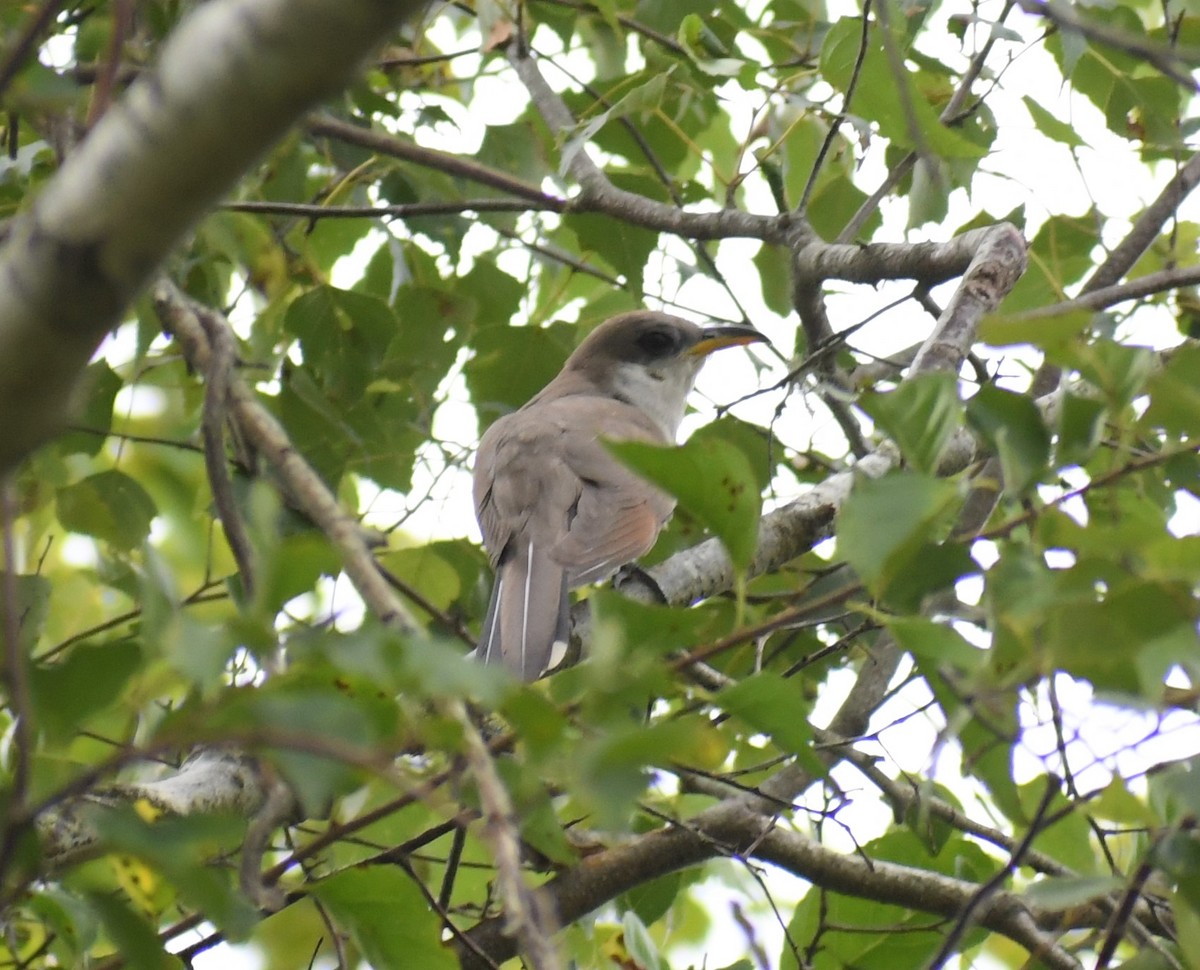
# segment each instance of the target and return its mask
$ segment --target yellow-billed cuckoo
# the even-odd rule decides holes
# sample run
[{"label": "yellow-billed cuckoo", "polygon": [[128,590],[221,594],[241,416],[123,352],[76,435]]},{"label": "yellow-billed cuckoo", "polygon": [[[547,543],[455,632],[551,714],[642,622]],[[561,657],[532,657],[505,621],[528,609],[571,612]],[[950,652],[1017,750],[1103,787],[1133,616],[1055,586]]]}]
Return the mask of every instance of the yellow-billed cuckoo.
[{"label": "yellow-billed cuckoo", "polygon": [[578,347],[555,378],[523,407],[493,423],[480,442],[474,469],[474,498],[481,531],[497,575],[476,656],[486,663],[501,663],[526,680],[533,680],[559,662],[568,637],[568,589],[604,579],[651,548],[674,507],[674,499],[634,474],[607,451],[601,438],[672,444],[685,411],[687,396],[708,353],[723,348],[767,339],[756,330],[741,326],[702,327],[662,312],[636,311],[615,317],[598,326]]}]

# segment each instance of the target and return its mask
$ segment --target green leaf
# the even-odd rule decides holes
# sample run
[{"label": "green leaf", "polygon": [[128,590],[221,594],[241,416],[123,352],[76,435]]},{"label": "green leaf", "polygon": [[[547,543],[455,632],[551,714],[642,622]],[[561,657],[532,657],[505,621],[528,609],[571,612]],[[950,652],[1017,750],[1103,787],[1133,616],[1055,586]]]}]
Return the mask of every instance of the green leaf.
[{"label": "green leaf", "polygon": [[869,392],[862,395],[860,405],[896,442],[909,465],[921,472],[934,473],[947,443],[962,422],[963,410],[957,394],[957,381],[955,375],[947,373],[922,374],[899,385],[895,390],[886,393]]},{"label": "green leaf", "polygon": [[1070,359],[1086,379],[1105,394],[1110,405],[1118,410],[1128,405],[1143,392],[1149,380],[1157,368],[1156,353],[1145,347],[1127,346],[1110,339],[1097,339],[1087,344],[1073,348]]},{"label": "green leaf", "polygon": [[752,258],[764,302],[771,311],[785,317],[792,309],[790,257],[784,247],[764,242]]},{"label": "green leaf", "polygon": [[[834,177],[821,180],[810,198],[807,213],[813,227],[823,239],[832,240],[837,236],[867,200],[868,196],[846,174],[839,174]],[[858,234],[857,239],[871,239],[882,223],[882,217],[877,207],[871,213]],[[848,149],[847,154],[853,156]]]},{"label": "green leaf", "polygon": [[606,734],[577,744],[571,766],[575,774],[575,787],[598,816],[598,824],[606,828],[620,829],[627,826],[632,805],[644,792],[649,780],[647,768],[654,766],[670,767],[680,764],[710,767],[728,752],[728,747],[708,720],[694,714],[675,719],[635,725],[613,726]]},{"label": "green leaf", "polygon": [[167,954],[163,948],[153,927],[148,922],[138,915],[118,896],[96,892],[88,894],[88,903],[98,916],[108,937],[112,940],[124,961],[134,970],[182,970],[184,965],[177,957]]},{"label": "green leaf", "polygon": [[718,439],[734,445],[748,458],[754,471],[760,492],[769,486],[780,458],[778,443],[774,441],[770,432],[759,426],[746,422],[727,414],[704,425],[691,435],[690,441],[703,441]]},{"label": "green leaf", "polygon": [[1059,432],[1055,458],[1059,465],[1085,464],[1095,452],[1101,441],[1109,411],[1102,401],[1069,393],[1063,393],[1059,414]]},{"label": "green leaf", "polygon": [[[727,619],[705,604],[692,609],[639,602],[610,589],[600,588],[590,593],[588,598],[595,620],[616,625],[623,634],[625,649],[613,657],[592,655],[597,663],[612,663],[625,670],[642,657],[655,658],[714,639],[728,630],[720,627]],[[597,649],[603,650],[603,644],[597,644]]]},{"label": "green leaf", "polygon": [[609,121],[624,119],[643,112],[652,112],[659,108],[662,101],[667,79],[673,68],[664,72],[644,72],[624,78],[618,90],[623,92],[616,99],[611,92],[607,102],[610,106],[597,114],[583,120],[566,141],[561,154],[560,174],[567,172],[576,155],[585,148],[588,143],[595,140]]},{"label": "green leaf", "polygon": [[237,889],[233,874],[208,863],[219,845],[231,850],[245,838],[245,819],[240,817],[198,814],[181,817],[164,816],[148,823],[134,808],[124,807],[98,815],[94,824],[106,848],[140,860],[161,874],[177,889],[183,901],[201,911],[230,939],[245,939],[259,918],[257,912]]},{"label": "green leaf", "polygon": [[79,965],[83,954],[95,944],[99,929],[97,915],[89,906],[86,900],[54,884],[50,884],[29,894],[24,904],[54,937],[49,949],[63,966]]},{"label": "green leaf", "polygon": [[134,642],[116,641],[100,645],[82,645],[75,648],[59,663],[48,665],[32,665],[28,674],[39,727],[52,739],[60,741],[73,736],[85,727],[89,718],[113,705],[118,699],[124,687],[143,661],[142,653]]},{"label": "green leaf", "polygon": [[83,408],[72,423],[88,431],[71,430],[59,437],[58,444],[63,453],[80,452],[94,457],[104,447],[107,432],[111,431],[114,399],[124,383],[118,374],[113,371],[104,360],[97,360],[89,365],[80,380],[80,387],[83,393]]},{"label": "green leaf", "polygon": [[677,902],[684,884],[684,874],[680,872],[672,872],[636,886],[620,896],[617,901],[619,906],[636,914],[645,926],[651,925],[668,913]]},{"label": "green leaf", "polygon": [[643,277],[650,255],[658,249],[658,233],[605,215],[585,213],[577,213],[562,217],[563,225],[574,233],[584,254],[592,253],[600,257],[623,277],[626,284],[635,294],[643,291]]},{"label": "green leaf", "polygon": [[680,505],[721,539],[735,568],[743,571],[752,560],[756,545],[761,503],[757,477],[747,457],[739,448],[719,438],[701,438],[672,449],[639,442],[606,442],[606,446],[622,461],[643,477],[676,497]]},{"label": "green leaf", "polygon": [[980,325],[979,332],[980,339],[994,347],[1026,344],[1047,349],[1056,349],[1066,344],[1086,331],[1095,317],[1094,312],[1087,310],[1071,310],[1050,314],[993,313],[985,317]]},{"label": "green leaf", "polygon": [[952,508],[957,504],[958,490],[953,483],[914,472],[899,472],[877,479],[866,479],[857,483],[838,516],[837,537],[839,553],[850,563],[872,592],[881,595],[907,571],[911,569]]},{"label": "green leaf", "polygon": [[1196,417],[1200,412],[1200,346],[1185,345],[1172,352],[1163,368],[1149,379],[1147,389],[1151,399],[1143,420],[1153,427],[1160,427],[1170,433],[1182,436],[1196,435]]},{"label": "green leaf", "polygon": [[[319,741],[327,741],[368,757],[373,745],[393,731],[397,713],[392,697],[380,691],[376,683],[334,672],[309,669],[274,679],[265,687],[226,693],[220,706],[201,714],[206,731],[254,732],[263,728],[291,741],[272,750],[269,756],[293,789],[307,817],[315,817],[327,811],[332,798],[347,791],[361,781],[361,769],[354,760],[325,752]],[[186,709],[180,714],[181,720],[192,714]]]},{"label": "green leaf", "polygon": [[1056,661],[1073,674],[1092,680],[1098,687],[1129,691],[1136,689],[1137,682],[1135,662],[1143,647],[1195,622],[1196,606],[1189,593],[1187,585],[1149,582],[1133,582],[1109,592],[1098,603],[1093,596],[1065,597],[1051,608],[1044,638]]},{"label": "green leaf", "polygon": [[[580,852],[564,831],[563,825],[556,813],[556,805],[543,786],[539,785],[537,797],[523,797],[516,806],[520,816],[520,839],[554,864],[566,867],[578,863]],[[498,767],[515,767],[511,761]],[[503,779],[508,783],[508,778],[502,774]]]},{"label": "green leaf", "polygon": [[153,501],[139,482],[122,472],[114,469],[94,474],[74,484],[59,489],[57,493],[58,517],[64,528],[101,539],[122,550],[129,550],[141,544],[149,534],[151,524],[157,512]]},{"label": "green leaf", "polygon": [[379,557],[379,561],[391,573],[410,587],[418,591],[427,601],[441,609],[449,607],[462,593],[460,578],[456,569],[442,558],[429,546],[418,546],[410,548],[390,551]]},{"label": "green leaf", "polygon": [[313,532],[304,532],[281,537],[268,551],[260,565],[264,567],[260,576],[259,600],[272,615],[293,598],[312,591],[321,576],[338,576],[342,563],[340,557],[324,535]]},{"label": "green leaf", "polygon": [[911,653],[916,657],[937,667],[946,665],[961,671],[972,671],[980,669],[986,662],[987,652],[972,645],[948,624],[927,619],[923,617],[892,617],[887,619],[887,626],[902,649]]},{"label": "green leaf", "polygon": [[535,756],[555,750],[568,734],[568,721],[561,711],[540,692],[530,689],[511,692],[500,711],[522,740],[522,744]]},{"label": "green leaf", "polygon": [[[850,110],[855,114],[868,119],[878,125],[881,132],[896,146],[906,148],[922,147],[944,158],[978,159],[987,151],[941,122],[935,109],[913,82],[913,77],[906,71],[897,78],[884,51],[879,30],[873,23],[868,35],[867,48],[861,66],[856,70],[862,43],[862,25],[857,17],[841,17],[830,30],[821,49],[821,68],[826,80],[842,92],[847,92],[856,80]],[[918,132],[922,145],[917,146],[913,139]]]},{"label": "green leaf", "polygon": [[1030,114],[1036,127],[1049,138],[1074,148],[1086,147],[1087,143],[1077,132],[1075,127],[1061,120],[1043,107],[1030,96],[1025,96],[1022,100]]},{"label": "green leaf", "polygon": [[[295,446],[329,483],[338,483],[348,469],[371,478],[381,486],[407,490],[409,486],[416,452],[429,436],[420,423],[420,414],[406,388],[398,383],[356,387],[323,383],[307,367],[290,371],[279,397],[281,415]],[[359,381],[375,370],[357,370],[351,380]]]},{"label": "green leaf", "polygon": [[[489,327],[474,338],[475,356],[464,365],[463,372],[472,398],[481,414],[481,426],[485,426],[498,417],[520,407],[554,377],[573,348],[573,328],[561,324],[549,327]],[[514,367],[512,361],[521,361],[521,367]]]},{"label": "green leaf", "polygon": [[[11,577],[0,570],[0,589],[4,589],[2,584],[10,583],[14,600],[19,643],[24,651],[30,652],[41,636],[47,618],[53,586],[46,577],[35,575],[17,575]],[[0,622],[7,624],[7,596],[0,596]]]},{"label": "green leaf", "polygon": [[[475,157],[482,164],[525,180],[537,186],[548,171],[549,163],[544,150],[544,144],[538,136],[536,129],[526,120],[519,120],[513,123],[502,125],[488,125],[485,130],[483,140]],[[482,196],[507,195],[504,190],[483,185],[472,186],[472,193]]]},{"label": "green leaf", "polygon": [[1051,439],[1037,406],[1027,396],[1003,390],[993,385],[984,385],[967,404],[967,420],[1000,458],[1006,490],[1016,494],[1024,493],[1042,478],[1049,460]]},{"label": "green leaf", "polygon": [[5,97],[11,108],[43,115],[69,111],[80,98],[79,87],[65,74],[47,67],[33,59],[20,70]]},{"label": "green leaf", "polygon": [[[1068,287],[1082,278],[1093,266],[1092,252],[1099,241],[1097,220],[1093,212],[1078,216],[1054,215],[1043,224],[1029,246],[1027,270],[1003,302],[1005,314],[1038,309],[1053,305],[1065,299]],[[1081,325],[1075,332],[1083,329],[1082,317],[1090,311],[1071,311],[1065,319],[1055,316],[1026,322],[1033,327],[1017,339],[995,340],[981,329],[981,336],[990,343],[1028,343],[1048,348],[1062,342],[1067,335],[1062,330],[1069,327],[1067,320],[1080,319]]]},{"label": "green leaf", "polygon": [[737,76],[745,62],[741,57],[719,56],[730,53],[730,49],[710,30],[700,16],[694,13],[684,16],[676,36],[680,44],[687,52],[696,68],[704,74],[716,78],[724,78]]},{"label": "green leaf", "polygon": [[441,942],[441,924],[410,877],[395,866],[364,866],[340,872],[316,884],[311,891],[327,908],[337,923],[347,931],[358,949],[372,965],[379,968],[421,967],[430,970],[456,970],[459,962]]},{"label": "green leaf", "polygon": [[[1157,145],[1170,146],[1178,142],[1178,130],[1172,128],[1171,120],[1179,117],[1181,89],[1168,78],[1139,76],[1140,56],[1118,43],[1093,44],[1084,41],[1087,32],[1060,31],[1048,38],[1046,47],[1062,65],[1064,74],[1070,77],[1073,88],[1088,98],[1103,112],[1109,129],[1117,135]],[[1141,19],[1130,4],[1111,4],[1109,9],[1101,9],[1100,3],[1086,6],[1085,19],[1119,37],[1128,37],[1132,43],[1164,44],[1166,38],[1150,38]]]},{"label": "green leaf", "polygon": [[1094,814],[1100,818],[1131,827],[1152,827],[1161,823],[1143,799],[1131,792],[1122,778],[1114,776],[1107,786],[1100,792],[1099,797],[1091,800]]},{"label": "green leaf", "polygon": [[912,175],[912,185],[909,195],[909,211],[907,228],[911,230],[933,222],[939,223],[945,220],[949,209],[949,196],[952,188],[949,167],[937,159],[922,155],[915,164]]},{"label": "green leaf", "polygon": [[1054,910],[1064,910],[1078,907],[1104,896],[1120,891],[1125,885],[1125,879],[1117,876],[1091,876],[1087,877],[1049,877],[1043,878],[1022,889],[1022,898],[1034,906]]},{"label": "green leaf", "polygon": [[[474,303],[474,325],[480,328],[509,327],[527,293],[526,284],[497,267],[493,261],[480,256],[469,272],[460,278],[455,289],[455,295],[465,297]],[[407,307],[397,310],[402,320],[407,316]],[[440,296],[443,307],[447,296],[443,291]],[[420,327],[420,322],[414,320],[414,329]],[[444,342],[445,332],[438,337]],[[413,362],[420,367],[421,361]],[[427,324],[422,329],[430,329]]]},{"label": "green leaf", "polygon": [[801,683],[787,680],[769,671],[762,671],[720,692],[715,699],[716,703],[725,710],[736,715],[756,730],[769,736],[782,749],[798,756],[798,763],[816,777],[823,777],[827,770],[825,764],[815,755],[811,726],[803,715],[807,704]]},{"label": "green leaf", "polygon": [[659,951],[646,927],[634,912],[628,911],[623,914],[622,925],[624,943],[632,964],[642,970],[670,970],[669,965]]},{"label": "green leaf", "polygon": [[889,583],[884,594],[886,605],[892,609],[909,613],[918,611],[924,598],[931,593],[948,590],[959,578],[979,571],[966,545],[961,543],[947,543],[925,542],[913,548],[909,568],[899,571]]},{"label": "green leaf", "polygon": [[284,317],[285,329],[299,338],[304,349],[306,365],[335,396],[359,394],[375,376],[375,368],[396,332],[396,316],[385,302],[369,295],[322,285],[309,290],[291,303]]}]

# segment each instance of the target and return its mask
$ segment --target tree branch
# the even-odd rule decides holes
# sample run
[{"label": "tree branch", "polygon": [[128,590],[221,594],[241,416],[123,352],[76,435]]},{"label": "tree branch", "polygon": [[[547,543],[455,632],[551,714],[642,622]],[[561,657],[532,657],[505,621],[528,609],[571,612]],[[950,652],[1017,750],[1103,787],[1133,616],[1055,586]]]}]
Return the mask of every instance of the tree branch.
[{"label": "tree branch", "polygon": [[453,215],[469,212],[504,212],[523,213],[533,211],[564,211],[566,202],[559,200],[536,202],[527,199],[478,198],[471,199],[372,206],[338,205],[325,205],[318,203],[299,203],[252,201],[229,202],[222,205],[223,210],[269,215],[289,216],[309,220],[332,218],[407,219],[430,216]]},{"label": "tree branch", "polygon": [[[729,839],[730,825],[746,825],[746,812],[754,815],[756,856],[779,829],[770,829],[764,838],[761,827],[780,802],[789,803],[813,780],[807,770],[797,765],[786,765],[753,792],[731,797],[690,819],[687,828],[659,829],[585,860],[547,884],[564,924],[573,921],[622,892],[652,878],[709,859],[724,846],[731,852],[748,830],[742,827]],[[966,355],[976,326],[1014,285],[1025,265],[1024,242],[1013,227],[1002,225],[970,235],[976,244],[962,282],[911,368],[909,376],[957,366]],[[756,555],[749,575],[771,569],[802,553],[831,532],[833,519],[858,475],[881,476],[897,465],[900,454],[887,441],[848,472],[836,474],[784,508],[763,517]],[[647,572],[670,603],[688,603],[731,587],[734,573],[722,545],[714,538],[678,554]],[[865,732],[870,717],[885,696],[901,655],[893,640],[885,637],[872,651],[828,729],[834,737],[855,738]],[[472,939],[497,960],[508,958],[510,945],[497,921],[486,921],[469,932]],[[1012,937],[1039,949],[1045,942],[1035,929],[1009,913],[1001,922]],[[946,471],[975,454],[975,443],[966,433],[947,450]],[[936,911],[953,916],[976,887],[965,882],[954,907]],[[460,950],[464,968],[479,966]],[[635,579],[619,587],[626,593],[637,588]],[[985,921],[1000,912],[994,899]],[[1062,968],[1077,966],[1063,953]],[[825,757],[830,763],[839,759],[835,749]]]},{"label": "tree branch", "polygon": [[[377,568],[356,520],[345,512],[327,486],[294,448],[286,432],[274,416],[269,413],[237,373],[230,375],[228,385],[230,414],[237,422],[245,438],[271,465],[289,490],[289,495],[312,521],[324,532],[341,556],[346,573],[366,605],[380,621],[410,635],[421,629]],[[214,311],[189,299],[165,278],[154,287],[155,306],[167,329],[178,339],[188,361],[197,370],[207,373],[211,351],[201,320],[207,317],[210,325],[228,328],[228,322]]]},{"label": "tree branch", "polygon": [[419,146],[410,141],[322,114],[312,117],[307,124],[308,130],[313,134],[357,145],[382,155],[399,159],[505,192],[551,211],[563,211],[567,205],[565,201],[545,193],[539,188],[504,172],[496,170],[453,154]]},{"label": "tree branch", "polygon": [[787,244],[803,228],[786,213],[773,217],[762,216],[727,208],[712,212],[696,212],[680,209],[616,187],[588,155],[586,146],[576,138],[576,123],[565,103],[546,81],[528,51],[515,42],[508,45],[508,58],[527,89],[535,107],[555,136],[566,141],[563,151],[563,166],[580,185],[581,194],[571,205],[572,211],[602,212],[631,224],[696,240],[705,240],[744,237],[780,244]]},{"label": "tree branch", "polygon": [[[823,889],[952,918],[964,908],[979,888],[976,883],[880,860],[834,851],[807,837],[780,826],[753,807],[749,798],[728,799],[690,819],[687,825],[661,829],[582,860],[578,865],[545,884],[558,904],[560,918],[567,923],[579,918],[601,903],[653,878],[711,859],[719,849],[731,855],[746,855],[773,863]],[[1079,970],[1080,963],[1055,943],[1049,932],[1067,925],[1074,927],[1103,927],[1107,916],[1097,907],[1074,908],[1068,913],[1028,907],[1015,892],[1000,890],[981,902],[976,917],[980,924],[1013,940],[1054,970]],[[491,919],[468,931],[468,936],[498,963],[514,955],[514,948],[499,919]],[[457,950],[464,970],[482,970],[487,966],[462,945]]]},{"label": "tree branch", "polygon": [[[1093,272],[1080,290],[1080,298],[1085,298],[1116,285],[1157,238],[1164,224],[1175,214],[1182,203],[1200,182],[1200,152],[1197,152],[1175,174],[1152,203],[1140,215],[1124,238],[1109,254],[1103,263]],[[1048,361],[1040,366],[1034,377],[1030,393],[1035,397],[1041,397],[1057,388],[1061,377],[1061,368]]]},{"label": "tree branch", "polygon": [[301,114],[342,87],[366,54],[404,18],[424,6],[413,0],[217,0],[197,7],[168,40],[157,68],[141,76],[106,114],[29,207],[14,219],[0,255],[0,358],[22,364],[0,371],[0,409],[6,416],[0,439],[0,471],[7,471],[61,426],[77,377],[99,343],[178,239]]},{"label": "tree branch", "polygon": [[1200,85],[1191,73],[1200,63],[1200,51],[1194,48],[1181,49],[1150,42],[1126,31],[1112,28],[1080,15],[1074,7],[1059,0],[1017,0],[1023,12],[1047,19],[1065,33],[1077,34],[1091,42],[1125,52],[1152,65],[1162,73],[1190,91],[1200,91]]},{"label": "tree branch", "polygon": [[[818,245],[817,250],[836,251],[833,261],[844,269],[857,265],[852,251],[863,253],[863,260],[909,276],[922,271],[910,250],[920,250],[939,272],[948,272],[961,263],[966,274],[910,369],[910,376],[935,370],[955,370],[965,357],[982,316],[994,309],[1015,283],[1025,266],[1024,242],[1014,227],[1003,225],[972,231],[945,244],[895,245],[864,247]],[[833,521],[857,477],[881,477],[898,464],[900,454],[887,443],[855,464],[851,471],[835,474],[785,506],[764,516],[760,524],[758,545],[747,575],[752,577],[774,569],[806,551],[832,533]],[[646,572],[670,603],[690,603],[733,588],[734,571],[722,544],[715,537],[674,556]],[[940,473],[953,475],[976,457],[976,443],[969,434],[956,435],[943,457]],[[635,592],[640,582],[635,574],[623,578],[618,588],[638,599],[648,594]]]}]

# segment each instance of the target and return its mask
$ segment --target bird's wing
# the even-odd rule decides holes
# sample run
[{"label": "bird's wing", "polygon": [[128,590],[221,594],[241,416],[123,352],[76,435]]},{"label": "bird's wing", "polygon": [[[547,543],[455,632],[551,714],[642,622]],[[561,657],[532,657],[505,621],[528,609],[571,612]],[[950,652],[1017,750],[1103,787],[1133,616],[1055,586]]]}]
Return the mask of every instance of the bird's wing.
[{"label": "bird's wing", "polygon": [[552,416],[529,410],[498,420],[485,434],[477,453],[474,498],[483,537],[497,573],[480,640],[479,657],[485,662],[502,663],[524,679],[534,680],[551,665],[556,642],[565,644],[567,636],[567,571],[553,554],[553,548],[567,530],[569,516],[577,498],[578,480],[568,467],[561,462],[556,444],[562,429]]},{"label": "bird's wing", "polygon": [[579,485],[565,536],[555,545],[553,556],[566,567],[569,586],[579,586],[605,579],[621,566],[645,554],[651,548],[674,507],[673,499],[626,468],[609,452],[600,439],[604,437],[661,442],[661,433],[637,410],[614,400],[567,399],[564,403],[584,413],[566,423],[569,428],[560,440],[560,452]]},{"label": "bird's wing", "polygon": [[536,679],[549,665],[556,645],[567,637],[567,588],[601,580],[650,549],[674,505],[673,500],[621,465],[600,442],[601,437],[661,441],[661,433],[638,409],[606,397],[579,395],[540,402],[497,421],[484,435],[477,453],[474,498],[484,540],[496,570],[496,582],[480,642],[479,657],[486,662],[501,662],[526,679]]}]

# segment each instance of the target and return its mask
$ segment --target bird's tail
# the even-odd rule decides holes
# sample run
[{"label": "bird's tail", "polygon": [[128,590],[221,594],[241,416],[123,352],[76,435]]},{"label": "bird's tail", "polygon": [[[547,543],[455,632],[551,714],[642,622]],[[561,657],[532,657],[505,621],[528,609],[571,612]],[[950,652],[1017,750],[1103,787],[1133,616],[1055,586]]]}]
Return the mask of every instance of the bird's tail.
[{"label": "bird's tail", "polygon": [[525,681],[534,681],[550,667],[556,665],[568,641],[569,623],[566,570],[547,554],[548,550],[536,548],[534,542],[515,542],[506,550],[496,568],[496,577],[476,656],[485,663],[502,663]]}]

